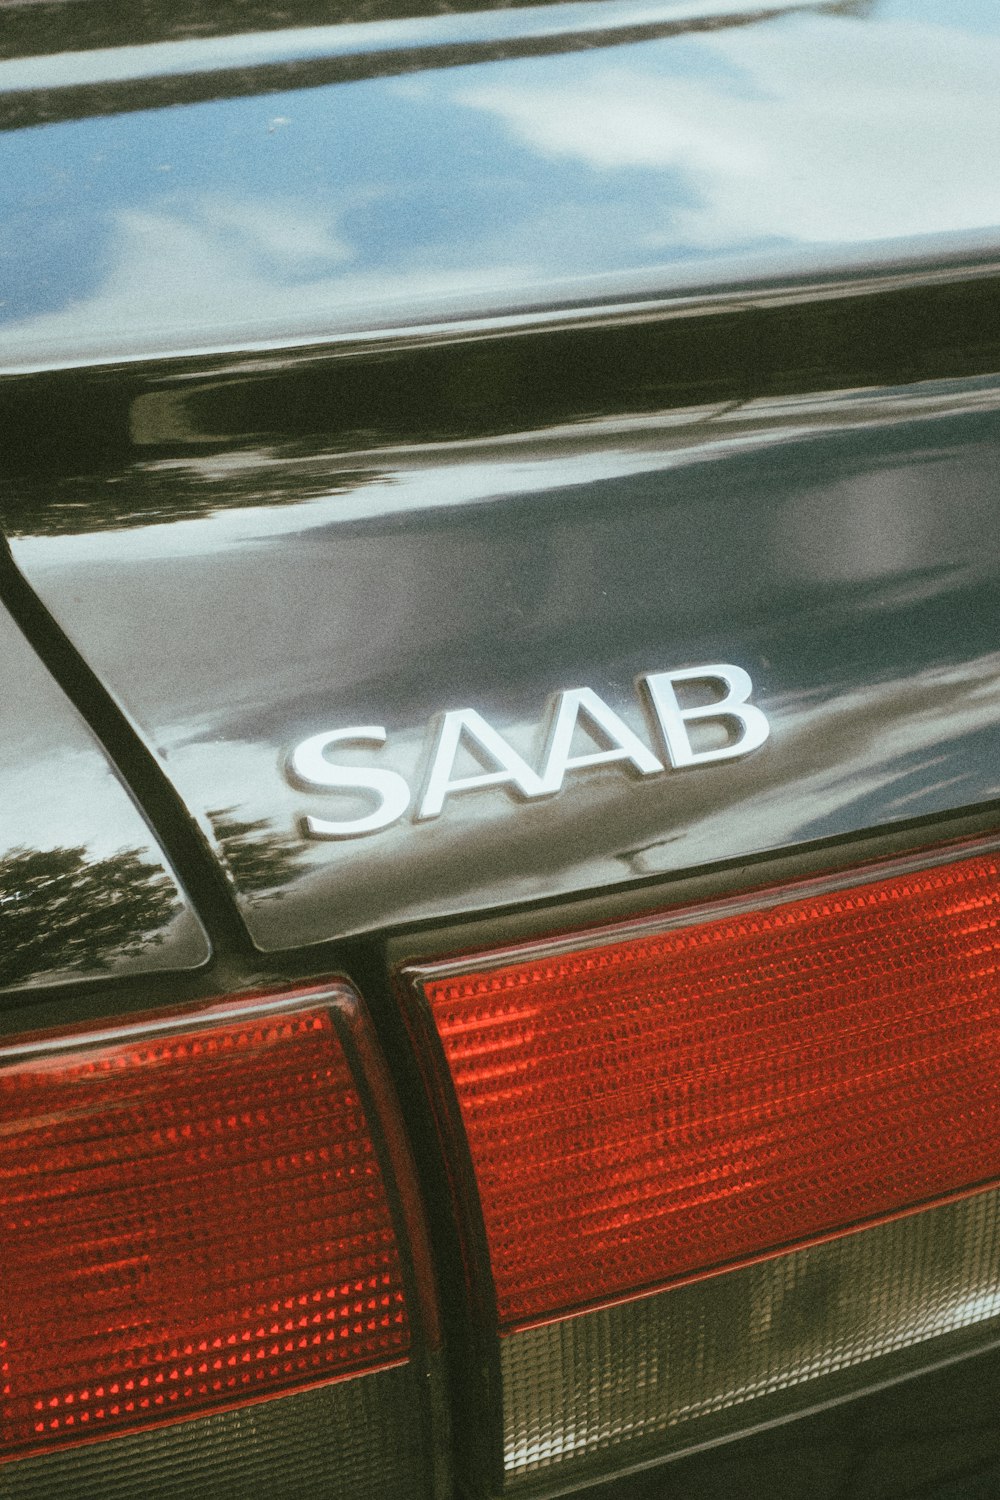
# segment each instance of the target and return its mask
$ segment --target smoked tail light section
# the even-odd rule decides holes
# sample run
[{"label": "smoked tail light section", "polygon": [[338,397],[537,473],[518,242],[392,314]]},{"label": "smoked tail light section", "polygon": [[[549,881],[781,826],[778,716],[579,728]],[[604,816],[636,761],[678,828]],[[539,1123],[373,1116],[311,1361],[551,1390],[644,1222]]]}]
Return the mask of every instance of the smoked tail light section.
[{"label": "smoked tail light section", "polygon": [[0,1050],[0,1228],[4,1249],[0,1325],[0,1497],[35,1497],[67,1488],[84,1497],[337,1495],[356,1500],[388,1493],[424,1497],[434,1493],[434,1438],[426,1388],[437,1339],[426,1247],[407,1153],[380,1060],[357,997],[345,984],[223,1002],[184,1015],[150,1018],[84,1034],[24,1038]]},{"label": "smoked tail light section", "polygon": [[546,1488],[647,1462],[933,1364],[1000,1337],[1000,871],[995,846],[963,846],[599,931],[409,969],[407,990],[460,1196],[469,1257],[496,1291],[493,1309],[479,1309],[502,1410],[489,1471],[492,1488]]}]

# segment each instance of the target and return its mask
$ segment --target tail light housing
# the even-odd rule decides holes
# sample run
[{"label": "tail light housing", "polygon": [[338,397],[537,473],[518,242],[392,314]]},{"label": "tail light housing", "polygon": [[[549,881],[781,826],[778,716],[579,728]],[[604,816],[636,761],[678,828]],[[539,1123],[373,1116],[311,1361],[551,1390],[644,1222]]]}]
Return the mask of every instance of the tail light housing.
[{"label": "tail light housing", "polygon": [[488,1478],[494,1489],[554,1484],[641,1462],[857,1389],[982,1342],[999,1330],[998,1189],[1000,1182],[1000,866],[994,846],[946,850],[620,926],[409,968],[404,985],[460,1197],[473,1279],[494,1289],[483,1315],[502,1412]]},{"label": "tail light housing", "polygon": [[[409,1158],[378,1052],[356,995],[344,984],[217,1003],[195,1013],[150,1017],[117,1028],[22,1039],[0,1050],[0,1202],[4,1255],[0,1302],[0,1453],[25,1494],[45,1492],[59,1474],[100,1495],[132,1493],[143,1452],[156,1457],[139,1484],[146,1493],[167,1475],[174,1494],[273,1491],[287,1468],[300,1495],[325,1493],[334,1476],[350,1496],[432,1491],[432,1439],[424,1389],[437,1338],[428,1259]],[[222,1437],[229,1456],[206,1489],[205,1473]]]}]

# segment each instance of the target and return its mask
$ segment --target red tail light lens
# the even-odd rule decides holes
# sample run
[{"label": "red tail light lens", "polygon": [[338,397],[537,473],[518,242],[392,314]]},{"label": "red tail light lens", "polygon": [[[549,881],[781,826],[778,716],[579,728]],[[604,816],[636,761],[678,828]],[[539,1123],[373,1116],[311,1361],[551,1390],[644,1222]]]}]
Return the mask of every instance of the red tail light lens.
[{"label": "red tail light lens", "polygon": [[503,1327],[793,1245],[1000,1177],[1000,885],[996,855],[981,856],[805,895],[774,893],[748,908],[624,934],[608,933],[582,946],[464,962],[422,981],[444,1049],[474,1163]]},{"label": "red tail light lens", "polygon": [[613,928],[409,970],[415,1027],[433,1072],[443,1132],[464,1200],[470,1265],[480,1256],[483,1226],[495,1292],[501,1410],[492,1445],[503,1488],[546,1476],[561,1485],[636,1464],[859,1389],[870,1378],[895,1379],[933,1358],[977,1348],[1000,1327],[1000,1275],[996,1268],[1000,1166],[1000,863],[992,847],[931,855]]},{"label": "red tail light lens", "polygon": [[236,1003],[201,1018],[153,1022],[108,1033],[6,1049],[0,1056],[0,1222],[4,1247],[0,1303],[2,1457],[46,1449],[193,1415],[400,1362],[410,1347],[411,1327],[397,1232],[350,1041],[349,995],[328,989],[283,999]]}]

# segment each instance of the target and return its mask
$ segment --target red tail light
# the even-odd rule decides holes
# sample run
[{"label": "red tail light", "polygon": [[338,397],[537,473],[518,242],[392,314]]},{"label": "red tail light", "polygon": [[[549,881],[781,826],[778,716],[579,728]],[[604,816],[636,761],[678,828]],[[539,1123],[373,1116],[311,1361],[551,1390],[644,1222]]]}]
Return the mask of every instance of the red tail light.
[{"label": "red tail light", "polygon": [[[804,1250],[754,1274],[731,1270],[1000,1181],[1000,863],[985,849],[929,868],[906,865],[761,894],[746,900],[412,971],[443,1049],[442,1109],[452,1089],[471,1158],[497,1299],[508,1472],[522,1472],[668,1428],[755,1395],[812,1378],[826,1367],[781,1348],[801,1321],[775,1321],[775,1288],[844,1281],[834,1306],[823,1300],[824,1337],[851,1351],[851,1364],[996,1315],[1000,1301],[989,1292],[979,1250],[959,1247],[976,1215],[951,1215],[956,1248],[923,1274],[934,1311],[923,1334],[898,1324],[905,1297],[876,1297],[856,1268],[872,1273],[882,1255],[910,1255],[915,1236],[879,1234],[866,1258]],[[610,1417],[594,1392],[605,1389],[603,1313],[538,1328],[555,1316],[672,1286],[678,1289],[614,1313],[614,1346],[624,1361],[614,1386],[636,1392],[636,1410]],[[707,1359],[713,1300],[726,1331],[744,1324],[773,1332],[730,1343]],[[683,1284],[712,1274],[717,1292],[687,1296]],[[957,1311],[952,1302],[970,1265],[976,1285]],[[726,1281],[758,1311],[726,1306]],[[543,1442],[539,1410],[563,1412]],[[939,1299],[932,1283],[947,1274],[949,1293]]]},{"label": "red tail light", "polygon": [[2,1457],[41,1451],[225,1408],[405,1361],[410,1349],[413,1294],[387,1189],[385,1154],[377,1149],[352,1034],[357,1018],[347,989],[233,1003],[203,1014],[4,1049],[0,1057],[0,1221],[4,1247],[0,1307]]},{"label": "red tail light", "polygon": [[485,967],[474,963],[425,983],[467,1130],[482,1200],[502,1321],[506,1326],[761,1253],[1000,1177],[1000,886],[996,857],[983,857],[629,937]]}]

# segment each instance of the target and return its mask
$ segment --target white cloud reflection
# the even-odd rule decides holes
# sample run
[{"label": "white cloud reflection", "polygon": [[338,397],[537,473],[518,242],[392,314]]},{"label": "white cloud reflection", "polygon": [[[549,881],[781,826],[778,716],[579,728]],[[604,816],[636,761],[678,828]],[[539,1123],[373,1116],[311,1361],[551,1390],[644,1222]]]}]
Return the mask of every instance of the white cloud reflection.
[{"label": "white cloud reflection", "polygon": [[346,241],[329,209],[284,202],[206,195],[116,211],[111,220],[111,245],[102,282],[92,294],[57,310],[28,317],[3,329],[5,345],[29,363],[53,351],[61,358],[105,358],[137,349],[241,343],[251,328],[255,342],[365,323],[376,309],[383,316],[397,304],[411,311],[422,303],[461,305],[463,297],[479,296],[532,279],[533,270],[514,267],[416,267],[388,273],[356,266],[356,249]]},{"label": "white cloud reflection", "polygon": [[688,68],[665,74],[656,61],[670,61],[670,53],[643,49],[653,67],[643,67],[636,52],[628,63],[605,61],[559,83],[521,80],[462,89],[456,97],[466,107],[499,115],[521,141],[553,158],[573,158],[600,170],[639,168],[676,169],[690,186],[694,203],[673,192],[665,202],[661,246],[733,249],[753,241],[852,242],[916,235],[927,231],[964,232],[1000,223],[1000,90],[1000,36],[972,36],[944,25],[900,20],[878,24],[836,16],[808,16],[788,24],[724,29],[684,46]]},{"label": "white cloud reflection", "polygon": [[[77,186],[51,210],[53,227],[76,234],[89,290],[42,312],[35,294],[44,281],[31,267],[23,273],[33,295],[7,301],[7,368],[182,349],[316,341],[352,331],[491,315],[539,304],[667,290],[770,273],[782,265],[821,268],[868,261],[868,245],[893,239],[905,253],[925,253],[939,235],[979,244],[1000,225],[1000,35],[970,33],[943,8],[941,21],[807,14],[620,48],[427,72],[418,82],[390,78],[281,96],[282,118],[303,127],[294,150],[287,130],[277,155],[232,155],[224,132],[261,127],[258,101],[235,101],[140,116],[143,125],[101,122],[117,151],[135,130],[154,159],[169,155],[171,171],[151,175],[126,156],[120,188],[105,201]],[[27,174],[33,132],[14,132],[12,162]]]}]

